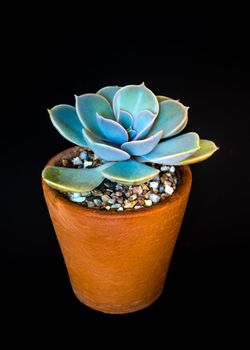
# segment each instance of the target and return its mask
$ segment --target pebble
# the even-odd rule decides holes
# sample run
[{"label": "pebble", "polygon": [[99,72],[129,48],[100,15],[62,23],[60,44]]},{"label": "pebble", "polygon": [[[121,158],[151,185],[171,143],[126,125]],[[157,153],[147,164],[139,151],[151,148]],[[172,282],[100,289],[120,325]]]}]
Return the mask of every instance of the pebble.
[{"label": "pebble", "polygon": [[145,200],[145,205],[148,207],[152,205],[152,200],[148,199],[149,200]]},{"label": "pebble", "polygon": [[68,160],[66,159],[62,159],[62,165],[65,167],[69,166],[70,164]]},{"label": "pebble", "polygon": [[74,198],[72,199],[77,198],[82,196],[81,193],[77,192],[70,192],[69,194],[70,198]]},{"label": "pebble", "polygon": [[85,201],[86,199],[86,197],[70,197],[71,201],[78,203],[81,203]]},{"label": "pebble", "polygon": [[123,202],[123,198],[121,197],[117,199],[117,203],[121,204],[122,206]]},{"label": "pebble", "polygon": [[92,191],[93,196],[95,196],[99,197],[100,195],[100,198],[103,194],[103,192],[101,190],[95,189]]},{"label": "pebble", "polygon": [[93,198],[93,202],[96,203],[94,204],[98,206],[102,205],[103,202],[98,198],[94,199]]},{"label": "pebble", "polygon": [[130,190],[126,192],[125,195],[128,199],[132,194],[132,192]]},{"label": "pebble", "polygon": [[129,208],[133,208],[137,203],[137,200],[131,202],[129,201],[125,201],[124,208],[129,209]]},{"label": "pebble", "polygon": [[137,194],[135,194],[131,195],[128,199],[129,201],[133,201],[137,199]]},{"label": "pebble", "polygon": [[149,190],[149,188],[146,184],[142,184],[141,186],[143,190]]},{"label": "pebble", "polygon": [[170,194],[168,195],[172,195],[174,191],[174,189],[168,185],[166,185],[165,188],[165,193]]},{"label": "pebble", "polygon": [[116,193],[115,191],[115,196],[119,197],[122,196],[122,192],[118,191]]},{"label": "pebble", "polygon": [[102,195],[101,198],[103,202],[108,202],[111,198],[107,195]]},{"label": "pebble", "polygon": [[85,160],[84,163],[84,168],[86,168],[90,166],[92,166],[93,162],[91,161]]},{"label": "pebble", "polygon": [[143,206],[145,202],[144,198],[139,198],[138,200],[138,204],[141,206]]},{"label": "pebble", "polygon": [[121,204],[117,203],[116,203],[112,205],[111,204],[111,209],[117,209],[121,207]]},{"label": "pebble", "polygon": [[117,201],[114,199],[110,198],[108,201],[109,204],[113,204]]},{"label": "pebble", "polygon": [[133,194],[138,194],[138,195],[142,194],[143,190],[141,186],[133,186],[132,191]]},{"label": "pebble", "polygon": [[160,201],[160,197],[158,195],[154,194],[150,194],[149,197],[150,200],[154,203],[158,203]]},{"label": "pebble", "polygon": [[105,208],[108,212],[111,208],[111,206],[106,206]]},{"label": "pebble", "polygon": [[124,209],[125,208],[121,207],[116,210],[118,211],[124,211]]},{"label": "pebble", "polygon": [[134,205],[134,209],[140,209],[142,207],[140,205],[136,205],[135,207]]},{"label": "pebble", "polygon": [[79,155],[80,159],[85,160],[87,159],[88,153],[86,151],[82,151]]},{"label": "pebble", "polygon": [[161,185],[159,188],[159,192],[162,193],[164,192],[164,187]]},{"label": "pebble", "polygon": [[173,173],[175,172],[175,167],[173,166],[170,167],[170,172]]},{"label": "pebble", "polygon": [[159,182],[153,181],[154,182],[149,182],[149,187],[152,188],[158,188]]},{"label": "pebble", "polygon": [[72,161],[73,165],[77,166],[78,165],[82,165],[83,164],[82,160],[78,157],[76,157],[72,159]]},{"label": "pebble", "polygon": [[93,201],[87,201],[87,204],[88,208],[94,207],[95,205]]},{"label": "pebble", "polygon": [[169,171],[170,169],[170,167],[166,165],[162,165],[164,166],[161,166],[160,170],[163,171]]}]

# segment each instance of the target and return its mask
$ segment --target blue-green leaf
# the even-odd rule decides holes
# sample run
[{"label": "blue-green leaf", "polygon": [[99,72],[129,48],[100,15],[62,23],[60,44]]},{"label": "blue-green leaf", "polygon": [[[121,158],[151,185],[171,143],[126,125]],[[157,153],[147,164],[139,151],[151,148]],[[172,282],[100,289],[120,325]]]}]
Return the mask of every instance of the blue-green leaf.
[{"label": "blue-green leaf", "polygon": [[121,149],[122,149],[127,152],[131,155],[134,156],[141,156],[147,154],[153,150],[159,142],[162,136],[163,132],[164,131],[159,131],[154,135],[150,137],[143,140],[135,140],[128,142],[125,143],[121,145]]},{"label": "blue-green leaf", "polygon": [[136,117],[133,125],[133,129],[136,130],[136,134],[137,133],[134,139],[137,140],[142,139],[147,135],[153,124],[156,117],[153,113],[148,110],[143,110],[145,111],[141,111]]},{"label": "blue-green leaf", "polygon": [[82,125],[79,119],[74,107],[69,105],[62,104],[54,107],[50,110],[48,110],[52,123],[61,135],[71,142],[77,145],[85,147],[87,146],[82,134]]},{"label": "blue-green leaf", "polygon": [[103,170],[101,174],[112,181],[113,181],[125,184],[140,184],[150,180],[159,174],[159,170],[149,166],[139,163],[134,160],[126,160],[128,161],[118,162],[110,167]]},{"label": "blue-green leaf", "polygon": [[136,131],[132,129],[128,132],[129,136],[129,139],[132,140],[134,139],[136,135]]},{"label": "blue-green leaf", "polygon": [[101,131],[97,121],[97,113],[108,119],[115,120],[111,106],[105,98],[100,95],[94,94],[84,94],[86,95],[76,96],[76,110],[80,120],[85,128],[98,136],[104,137]]},{"label": "blue-green leaf", "polygon": [[157,145],[151,153],[135,158],[141,162],[149,162],[161,164],[175,165],[179,162],[189,157],[200,148],[199,143],[199,135],[193,132],[190,132],[162,142]]},{"label": "blue-green leaf", "polygon": [[115,147],[116,146],[106,144],[100,139],[86,129],[83,129],[82,131],[85,139],[88,145],[96,155],[105,160],[110,161],[119,161],[126,160],[130,158],[130,155],[126,152],[120,149]]},{"label": "blue-green leaf", "polygon": [[118,122],[127,130],[131,129],[133,125],[134,120],[132,116],[127,112],[122,110],[121,111],[120,109],[119,114]]},{"label": "blue-green leaf", "polygon": [[104,179],[102,172],[104,169],[112,165],[114,163],[107,163],[95,168],[77,169],[60,167],[52,166],[48,166],[42,171],[42,176],[45,182],[51,187],[60,191],[65,192],[85,192],[90,191],[100,185]]},{"label": "blue-green leaf", "polygon": [[113,98],[115,94],[120,88],[121,87],[115,86],[107,86],[103,88],[99,90],[98,90],[97,94],[98,94],[106,98],[111,105],[112,107],[113,99]]},{"label": "blue-green leaf", "polygon": [[187,123],[188,117],[188,108],[179,102],[174,100],[167,100],[160,103],[160,110],[158,115],[152,127],[148,136],[150,136],[159,130],[163,130],[163,134],[162,138],[173,136],[182,131]]},{"label": "blue-green leaf", "polygon": [[113,107],[114,113],[117,119],[119,116],[119,111],[122,110],[129,112],[133,117],[137,116],[139,112],[145,110],[149,110],[154,114],[158,114],[159,108],[159,104],[155,96],[152,91],[146,88],[144,84],[139,85],[129,85],[124,87],[117,91],[113,99]]},{"label": "blue-green leaf", "polygon": [[116,121],[104,118],[98,114],[97,115],[97,119],[98,125],[102,133],[106,139],[115,144],[120,145],[123,143],[128,141],[128,134],[126,130],[117,122]]}]

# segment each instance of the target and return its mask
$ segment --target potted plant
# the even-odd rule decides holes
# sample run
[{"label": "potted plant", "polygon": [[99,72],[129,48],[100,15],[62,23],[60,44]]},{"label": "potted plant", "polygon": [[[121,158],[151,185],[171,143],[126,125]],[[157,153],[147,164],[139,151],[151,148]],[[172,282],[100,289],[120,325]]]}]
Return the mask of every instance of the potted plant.
[{"label": "potted plant", "polygon": [[95,94],[86,94],[76,97],[76,107],[65,105],[58,105],[49,110],[51,121],[60,134],[77,146],[61,152],[50,160],[42,172],[44,195],[67,268],[74,293],[80,301],[94,309],[109,313],[123,313],[132,312],[146,307],[158,298],[163,288],[168,268],[184,214],[191,186],[191,172],[188,165],[202,161],[209,157],[218,149],[213,142],[199,139],[198,134],[191,132],[175,136],[183,130],[188,120],[188,108],[178,101],[162,96],[156,96],[142,83],[141,85],[113,86],[104,87]]}]

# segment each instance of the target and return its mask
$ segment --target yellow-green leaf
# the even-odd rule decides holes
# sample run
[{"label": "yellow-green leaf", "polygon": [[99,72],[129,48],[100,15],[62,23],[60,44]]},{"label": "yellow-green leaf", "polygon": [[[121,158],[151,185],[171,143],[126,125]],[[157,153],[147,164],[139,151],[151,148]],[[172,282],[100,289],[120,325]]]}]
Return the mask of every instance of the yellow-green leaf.
[{"label": "yellow-green leaf", "polygon": [[215,144],[214,142],[208,140],[200,139],[200,149],[198,150],[192,155],[188,158],[185,159],[177,163],[176,165],[187,165],[197,163],[205,160],[211,156],[215,152],[219,149]]}]

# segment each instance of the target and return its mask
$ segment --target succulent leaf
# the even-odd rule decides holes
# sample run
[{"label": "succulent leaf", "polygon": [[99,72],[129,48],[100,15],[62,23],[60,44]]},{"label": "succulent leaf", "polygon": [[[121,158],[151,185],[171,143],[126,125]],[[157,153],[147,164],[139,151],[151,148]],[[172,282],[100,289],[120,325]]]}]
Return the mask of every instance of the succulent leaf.
[{"label": "succulent leaf", "polygon": [[158,115],[152,127],[148,136],[150,136],[159,130],[163,130],[163,138],[173,136],[178,133],[182,131],[185,126],[187,122],[188,117],[187,110],[189,109],[179,102],[174,100],[167,100],[160,103],[160,110]]},{"label": "succulent leaf", "polygon": [[87,146],[82,134],[82,125],[80,121],[76,112],[76,110],[73,106],[62,104],[54,107],[50,110],[48,110],[52,123],[61,135],[71,142],[78,145],[83,147]]},{"label": "succulent leaf", "polygon": [[129,139],[132,140],[134,139],[136,135],[136,131],[132,129],[128,132],[129,136]]},{"label": "succulent leaf", "polygon": [[121,110],[120,109],[119,114],[118,122],[127,130],[131,129],[133,125],[134,121],[133,117],[128,112]]},{"label": "succulent leaf", "polygon": [[187,165],[197,163],[203,161],[212,156],[212,154],[216,152],[219,148],[215,145],[215,143],[209,140],[200,139],[200,144],[199,142],[200,148],[199,150],[198,150],[189,157],[184,160],[177,163],[176,165]]},{"label": "succulent leaf", "polygon": [[153,113],[148,110],[143,110],[145,111],[141,111],[136,117],[133,125],[133,129],[135,130],[137,134],[135,138],[136,139],[141,139],[145,137],[148,133],[152,126],[156,117]]},{"label": "succulent leaf", "polygon": [[104,137],[101,131],[97,121],[97,113],[108,119],[115,120],[111,106],[105,98],[100,95],[94,94],[84,94],[86,95],[76,96],[76,110],[80,120],[83,126],[90,131],[98,136]]},{"label": "succulent leaf", "polygon": [[164,96],[159,95],[157,96],[156,97],[159,103],[167,100],[173,100],[171,98]]},{"label": "succulent leaf", "polygon": [[84,138],[88,145],[96,154],[96,155],[105,160],[110,161],[121,161],[126,160],[130,158],[130,155],[126,152],[112,145],[107,144],[95,135],[86,129],[83,129],[82,131]]},{"label": "succulent leaf", "polygon": [[114,113],[117,119],[119,116],[119,111],[124,110],[130,113],[134,117],[138,115],[141,111],[146,109],[150,111],[156,115],[159,110],[159,104],[155,96],[152,91],[146,88],[144,84],[139,85],[129,85],[124,87],[117,91],[113,99],[113,107]]},{"label": "succulent leaf", "polygon": [[108,86],[106,87],[105,87],[97,91],[97,95],[98,94],[106,98],[107,100],[111,105],[112,107],[113,99],[113,98],[115,94],[120,88],[121,87],[115,86]]},{"label": "succulent leaf", "polygon": [[90,191],[100,185],[104,178],[102,171],[106,168],[112,165],[114,163],[107,163],[95,168],[77,169],[60,167],[52,166],[48,166],[42,171],[42,176],[45,182],[51,187],[60,191],[73,192],[85,192]]},{"label": "succulent leaf", "polygon": [[149,162],[161,164],[175,165],[179,162],[191,156],[195,152],[199,149],[199,137],[197,133],[190,132],[162,142],[157,145],[150,153],[140,157],[135,158],[141,162]]},{"label": "succulent leaf", "polygon": [[128,161],[118,162],[108,168],[104,169],[102,172],[103,176],[113,181],[125,184],[140,184],[150,180],[159,174],[159,170],[149,166],[139,163],[134,160],[126,160]]},{"label": "succulent leaf", "polygon": [[129,153],[130,155],[135,156],[141,156],[150,153],[156,146],[159,142],[162,137],[163,131],[159,131],[154,135],[148,138],[141,140],[132,140],[134,141],[127,142],[121,145],[121,149],[122,149]]},{"label": "succulent leaf", "polygon": [[112,143],[119,145],[123,143],[128,141],[128,134],[126,130],[117,122],[113,120],[104,118],[100,115],[97,112],[97,122],[102,134],[108,140]]}]

